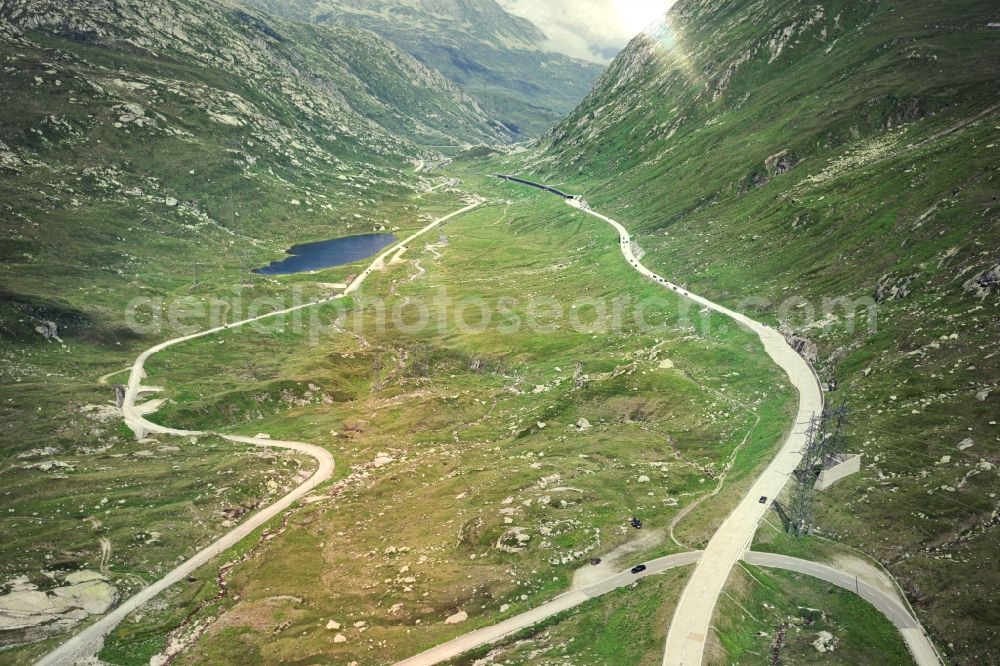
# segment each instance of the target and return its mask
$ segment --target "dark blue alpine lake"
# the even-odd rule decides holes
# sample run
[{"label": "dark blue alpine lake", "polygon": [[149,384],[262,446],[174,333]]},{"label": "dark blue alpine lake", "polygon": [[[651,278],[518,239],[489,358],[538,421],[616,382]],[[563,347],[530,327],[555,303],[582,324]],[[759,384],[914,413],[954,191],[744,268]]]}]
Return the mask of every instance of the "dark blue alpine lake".
[{"label": "dark blue alpine lake", "polygon": [[381,250],[395,242],[397,238],[392,234],[377,233],[345,237],[293,246],[286,252],[289,256],[281,260],[273,262],[267,267],[256,269],[254,273],[269,275],[288,275],[319,270],[351,263],[374,256]]}]

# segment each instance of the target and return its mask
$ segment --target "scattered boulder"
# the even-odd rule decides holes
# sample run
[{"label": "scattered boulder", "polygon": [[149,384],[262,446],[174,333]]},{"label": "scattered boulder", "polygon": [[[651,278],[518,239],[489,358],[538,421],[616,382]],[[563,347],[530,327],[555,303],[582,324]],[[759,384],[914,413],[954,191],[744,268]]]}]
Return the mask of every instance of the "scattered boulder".
[{"label": "scattered boulder", "polygon": [[333,642],[338,644],[347,642],[347,638],[344,634],[340,633],[339,633],[334,636]]},{"label": "scattered boulder", "polygon": [[812,645],[818,652],[822,653],[833,652],[838,641],[830,632],[822,631],[817,634],[817,638]]},{"label": "scattered boulder", "polygon": [[44,337],[48,341],[54,340],[59,340],[58,332],[58,327],[56,323],[48,320],[42,322],[37,326],[35,327],[35,331]]},{"label": "scattered boulder", "polygon": [[36,469],[45,472],[56,470],[71,470],[75,469],[75,465],[59,460],[47,460],[39,462],[21,465],[25,469]]},{"label": "scattered boulder", "polygon": [[106,578],[97,572],[85,570],[68,574],[64,579],[66,583],[73,585],[100,580],[106,580]]},{"label": "scattered boulder", "polygon": [[479,516],[475,516],[464,523],[460,531],[459,539],[461,543],[471,546],[477,546],[485,533],[486,527],[485,521]]},{"label": "scattered boulder", "polygon": [[100,423],[107,423],[115,421],[121,418],[121,410],[108,404],[100,404],[98,405],[86,405],[80,408],[79,412],[87,417],[87,418]]},{"label": "scattered boulder", "polygon": [[468,616],[467,612],[463,611],[458,612],[448,617],[445,621],[446,624],[458,624],[464,622],[468,620]]},{"label": "scattered boulder", "polygon": [[523,552],[531,538],[530,534],[526,533],[523,527],[515,527],[506,531],[498,540],[495,545],[496,550],[512,554]]},{"label": "scattered boulder", "polygon": [[341,627],[341,623],[331,620],[326,624],[326,629],[331,631],[335,630],[339,630]]},{"label": "scattered boulder", "polygon": [[585,431],[591,429],[592,427],[591,423],[585,418],[581,417],[576,424],[577,428],[581,431]]},{"label": "scattered boulder", "polygon": [[[34,449],[18,454],[17,458],[21,459],[43,457],[49,457],[58,454],[60,451],[57,447],[48,446],[47,447]],[[11,585],[9,581],[7,585]]]}]

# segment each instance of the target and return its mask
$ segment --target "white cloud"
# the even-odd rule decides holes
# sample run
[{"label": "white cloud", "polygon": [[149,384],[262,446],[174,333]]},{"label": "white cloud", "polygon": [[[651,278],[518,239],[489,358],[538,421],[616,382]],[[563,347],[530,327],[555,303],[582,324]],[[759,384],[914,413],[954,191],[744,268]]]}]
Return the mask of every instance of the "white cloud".
[{"label": "white cloud", "polygon": [[549,38],[549,48],[576,57],[597,62],[607,62],[635,35],[664,15],[675,0],[498,0],[509,12],[532,20]]}]

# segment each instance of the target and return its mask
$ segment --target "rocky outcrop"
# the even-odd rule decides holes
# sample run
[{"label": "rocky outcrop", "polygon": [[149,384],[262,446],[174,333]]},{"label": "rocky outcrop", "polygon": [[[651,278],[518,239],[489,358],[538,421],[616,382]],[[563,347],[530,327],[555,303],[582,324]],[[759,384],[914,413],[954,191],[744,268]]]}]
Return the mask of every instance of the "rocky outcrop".
[{"label": "rocky outcrop", "polygon": [[806,360],[814,365],[818,360],[818,347],[814,342],[784,327],[781,331],[789,345]]},{"label": "rocky outcrop", "polygon": [[966,291],[971,293],[980,298],[985,298],[996,290],[1000,282],[1000,262],[991,268],[983,272],[964,283],[963,287]]},{"label": "rocky outcrop", "polygon": [[798,157],[789,150],[785,149],[769,157],[765,161],[765,166],[770,178],[787,172],[797,165],[799,161]]},{"label": "rocky outcrop", "polygon": [[51,321],[44,321],[35,327],[35,331],[41,335],[47,340],[59,339],[58,332],[58,327],[56,323]]},{"label": "rocky outcrop", "polygon": [[758,167],[746,177],[740,186],[740,191],[744,193],[763,187],[776,177],[791,170],[799,163],[800,159],[787,148],[766,158],[763,164],[763,170]]},{"label": "rocky outcrop", "polygon": [[900,300],[909,296],[912,290],[911,285],[916,276],[911,276],[900,278],[888,274],[882,276],[876,285],[874,296],[876,303],[881,303],[891,300]]},{"label": "rocky outcrop", "polygon": [[[457,85],[377,34],[335,22],[322,28],[296,24],[249,9],[236,10],[207,0],[184,0],[155,4],[131,0],[94,0],[83,4],[41,0],[10,0],[0,5],[0,33],[47,34],[115,51],[136,51],[184,60],[188,66],[221,69],[259,85],[263,94],[239,95],[205,86],[176,87],[176,82],[144,76],[139,81],[130,67],[120,68],[121,83],[94,80],[89,83],[112,99],[110,126],[124,131],[185,136],[191,131],[174,123],[160,106],[164,91],[175,97],[196,96],[187,105],[192,113],[204,113],[211,121],[234,127],[251,127],[260,134],[254,151],[270,148],[323,160],[321,144],[332,137],[357,139],[372,152],[410,157],[414,152],[405,140],[427,143],[507,142],[511,133],[495,127],[487,113]],[[19,170],[25,160],[14,145],[10,151],[0,150],[0,169]],[[172,208],[181,203],[173,196],[155,197]],[[145,96],[151,89],[159,89],[160,95]],[[43,76],[39,85],[50,85]]]},{"label": "rocky outcrop", "polygon": [[92,615],[100,615],[109,611],[118,599],[117,591],[101,574],[90,571],[77,571],[66,576],[61,586],[44,591],[24,577],[8,581],[5,585],[11,590],[0,597],[0,649],[37,642],[64,632]]},{"label": "rocky outcrop", "polygon": [[0,141],[0,169],[6,169],[15,173],[20,171],[24,163],[7,145]]},{"label": "rocky outcrop", "polygon": [[524,551],[531,539],[531,535],[526,532],[523,527],[515,527],[506,531],[498,540],[495,545],[495,549],[501,552],[516,554]]}]

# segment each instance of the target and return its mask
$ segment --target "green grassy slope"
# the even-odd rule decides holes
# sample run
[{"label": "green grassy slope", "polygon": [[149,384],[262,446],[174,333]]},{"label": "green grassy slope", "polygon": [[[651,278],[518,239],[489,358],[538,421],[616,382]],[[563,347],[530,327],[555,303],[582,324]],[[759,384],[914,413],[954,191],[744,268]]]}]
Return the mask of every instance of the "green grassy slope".
[{"label": "green grassy slope", "polygon": [[747,566],[737,566],[727,584],[727,593],[720,601],[718,619],[706,662],[713,665],[803,664],[870,664],[908,666],[914,663],[898,630],[870,604],[851,592],[808,577],[787,572]]},{"label": "green grassy slope", "polygon": [[[677,300],[653,300],[659,291],[623,265],[610,228],[536,192],[507,192],[505,185],[469,183],[468,187],[492,196],[492,203],[448,223],[440,233],[412,246],[401,260],[374,274],[342,328],[309,345],[309,335],[288,326],[270,333],[236,330],[173,348],[150,363],[150,381],[164,384],[173,402],[153,417],[166,422],[292,437],[330,447],[338,461],[338,485],[292,516],[283,537],[263,544],[258,556],[231,571],[228,596],[200,611],[189,625],[205,631],[178,663],[219,664],[284,661],[388,664],[449,638],[533,607],[564,589],[576,568],[641,535],[649,539],[621,564],[626,567],[673,546],[664,531],[680,510],[722,486],[723,492],[705,502],[699,518],[682,521],[677,537],[691,544],[702,544],[751,482],[789,424],[792,397],[751,336],[712,317],[709,331],[683,320]],[[176,601],[121,626],[111,643],[161,645],[198,589],[211,589],[215,582],[203,579],[178,587]],[[595,325],[596,310],[580,307],[588,299],[630,298],[618,329]],[[379,327],[379,311],[413,325],[421,303],[431,303],[429,326],[408,332],[395,325]],[[618,652],[620,664],[636,652],[606,641],[592,650]],[[122,656],[104,653],[114,663],[147,663],[149,654]],[[638,302],[646,303],[649,328],[633,322]],[[638,533],[625,522],[637,513],[647,528]],[[443,620],[462,610],[467,622],[452,626]],[[492,317],[480,328],[480,303]],[[335,317],[332,307],[322,308],[324,323]],[[540,313],[539,326],[527,323],[532,311]],[[510,331],[512,315],[525,322]]]},{"label": "green grassy slope", "polygon": [[[699,2],[679,2],[661,27],[636,39],[607,72],[589,98],[531,153],[493,162],[489,168],[518,170],[584,194],[592,205],[632,227],[651,267],[719,301],[745,306],[758,317],[794,330],[817,345],[816,366],[825,377],[836,377],[855,410],[850,448],[866,455],[864,472],[821,496],[819,528],[875,555],[897,573],[932,633],[959,664],[999,659],[996,608],[997,491],[998,435],[998,224],[998,36],[995,5],[988,2]],[[865,313],[875,300],[878,326],[869,332]],[[844,298],[852,305],[824,306],[824,299]]]},{"label": "green grassy slope", "polygon": [[[160,438],[135,443],[115,412],[113,384],[128,377],[122,372],[141,350],[176,334],[169,321],[144,331],[131,329],[127,304],[138,298],[205,305],[216,299],[245,308],[257,297],[290,297],[294,286],[307,298],[331,292],[325,276],[299,276],[284,282],[258,276],[249,284],[249,270],[280,256],[290,244],[382,229],[415,228],[428,214],[461,206],[454,195],[420,203],[414,194],[428,183],[413,173],[413,161],[436,154],[418,144],[488,139],[493,135],[478,107],[451,84],[380,38],[360,30],[297,25],[224,3],[180,0],[166,3],[116,2],[75,3],[7,2],[0,6],[0,382],[2,513],[1,580],[24,576],[44,590],[57,585],[68,571],[104,568],[121,599],[227,529],[226,524],[291,485],[302,469],[293,459],[206,438]],[[15,658],[29,663],[67,627],[52,624],[46,629],[0,633],[1,647],[44,640]],[[49,320],[56,324],[59,339],[47,340],[35,330]],[[209,323],[204,315],[185,322],[197,329]]]},{"label": "green grassy slope", "polygon": [[662,663],[662,647],[670,619],[691,568],[687,567],[654,577],[641,579],[634,587],[620,590],[587,602],[578,608],[511,636],[494,645],[483,648],[446,662],[450,666],[470,666],[487,659],[511,666],[526,664],[548,665],[574,663],[583,663],[594,666],[654,666]]}]

